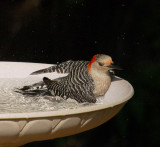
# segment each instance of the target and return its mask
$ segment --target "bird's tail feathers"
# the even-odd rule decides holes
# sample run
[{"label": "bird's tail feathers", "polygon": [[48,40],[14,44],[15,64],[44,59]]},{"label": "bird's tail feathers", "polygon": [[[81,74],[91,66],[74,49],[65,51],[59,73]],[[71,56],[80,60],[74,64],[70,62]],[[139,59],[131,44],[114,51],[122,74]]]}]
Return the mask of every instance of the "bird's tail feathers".
[{"label": "bird's tail feathers", "polygon": [[43,82],[39,82],[31,85],[25,86],[21,88],[17,88],[16,87],[15,92],[20,93],[27,96],[36,96],[48,94],[46,93],[48,92],[46,84],[42,81]]}]

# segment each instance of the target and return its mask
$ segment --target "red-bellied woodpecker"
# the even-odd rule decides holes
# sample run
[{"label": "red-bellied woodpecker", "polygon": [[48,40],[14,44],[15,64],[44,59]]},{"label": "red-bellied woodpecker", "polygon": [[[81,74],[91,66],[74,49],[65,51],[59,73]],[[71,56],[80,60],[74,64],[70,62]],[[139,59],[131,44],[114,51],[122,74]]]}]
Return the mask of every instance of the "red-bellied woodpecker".
[{"label": "red-bellied woodpecker", "polygon": [[[101,54],[96,54],[98,55],[94,55],[91,61],[74,61],[70,60],[65,62],[60,63],[54,66],[44,69],[33,72],[31,75],[54,72],[63,73],[68,73],[68,75],[67,76],[52,80],[46,77],[43,78],[44,83],[42,82],[41,81],[41,85],[46,85],[48,90],[54,96],[59,96],[65,99],[69,98],[74,99],[79,102],[86,102],[95,103],[96,101],[96,97],[101,96],[103,96],[107,91],[111,83],[111,81],[110,70],[115,69],[119,69],[119,68],[113,65],[113,62],[111,57],[107,55]],[[28,89],[27,87],[20,89],[25,91],[27,88]]]}]

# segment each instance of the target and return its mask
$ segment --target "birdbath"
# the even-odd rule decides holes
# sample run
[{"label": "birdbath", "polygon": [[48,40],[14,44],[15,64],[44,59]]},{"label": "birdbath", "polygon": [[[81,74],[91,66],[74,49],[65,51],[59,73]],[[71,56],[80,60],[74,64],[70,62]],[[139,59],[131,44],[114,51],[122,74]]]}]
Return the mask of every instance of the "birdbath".
[{"label": "birdbath", "polygon": [[[33,82],[36,78],[36,80],[40,80],[45,75],[33,76],[28,76],[31,72],[41,69],[46,68],[52,66],[49,64],[27,63],[17,62],[0,62],[0,81],[1,79],[0,88],[0,146],[18,146],[23,145],[30,142],[57,138],[71,135],[79,133],[96,127],[106,122],[118,113],[130,98],[133,96],[134,92],[133,88],[130,83],[125,80],[115,76],[109,89],[101,100],[95,104],[85,105],[81,105],[78,107],[66,109],[66,108],[52,110],[52,104],[50,100],[42,101],[46,107],[46,102],[50,104],[48,109],[42,110],[44,109],[39,110],[39,105],[37,109],[35,109],[28,111],[29,106],[32,107],[33,102],[37,107],[35,99],[31,104],[32,100],[22,97],[17,97],[20,95],[13,96],[15,104],[19,104],[19,108],[15,111],[12,105],[13,101],[12,98],[12,93],[6,91],[12,89],[13,83],[18,87],[19,81],[25,80]],[[56,73],[53,73],[49,75],[52,79],[62,76]],[[21,99],[26,100],[26,106],[29,102],[28,108],[23,109],[24,102],[22,105]],[[9,95],[10,99],[7,99],[5,92]],[[9,102],[12,101],[11,105]],[[5,110],[8,109],[8,112]]]}]

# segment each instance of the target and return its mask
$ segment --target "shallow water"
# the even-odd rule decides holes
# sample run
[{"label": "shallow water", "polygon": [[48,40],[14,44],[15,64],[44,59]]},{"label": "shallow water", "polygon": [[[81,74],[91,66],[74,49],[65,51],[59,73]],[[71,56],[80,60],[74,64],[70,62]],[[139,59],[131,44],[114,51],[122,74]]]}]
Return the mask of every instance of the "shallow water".
[{"label": "shallow water", "polygon": [[35,96],[33,97],[25,96],[19,93],[15,92],[16,88],[22,88],[23,86],[30,85],[37,82],[39,82],[42,80],[39,78],[32,78],[28,77],[23,79],[19,78],[11,79],[4,78],[0,78],[0,113],[22,113],[26,112],[51,111],[59,110],[74,109],[80,107],[84,107],[90,105],[94,105],[101,104],[101,103],[102,100],[100,98],[96,104],[82,103],[81,104],[71,99],[66,100],[60,99],[62,98],[57,98],[50,96]]}]

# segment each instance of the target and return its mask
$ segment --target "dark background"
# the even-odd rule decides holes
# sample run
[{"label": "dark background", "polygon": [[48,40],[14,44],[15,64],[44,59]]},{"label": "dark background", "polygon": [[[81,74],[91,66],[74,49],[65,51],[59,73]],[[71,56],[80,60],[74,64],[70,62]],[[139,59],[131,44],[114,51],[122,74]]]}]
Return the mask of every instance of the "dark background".
[{"label": "dark background", "polygon": [[117,75],[129,81],[133,86],[135,90],[135,95],[126,105],[119,114],[108,122],[92,130],[76,135],[53,140],[38,142],[34,142],[26,145],[23,147],[51,146],[60,147],[68,146],[85,147],[93,146],[98,147],[108,147],[149,146],[156,147],[160,146],[160,87],[160,17],[160,0],[71,0],[0,0],[0,61],[7,61],[31,62],[50,63],[55,63],[71,59],[76,60],[90,60],[94,54],[101,53],[111,55],[115,63],[121,66],[125,70],[116,72]]}]

